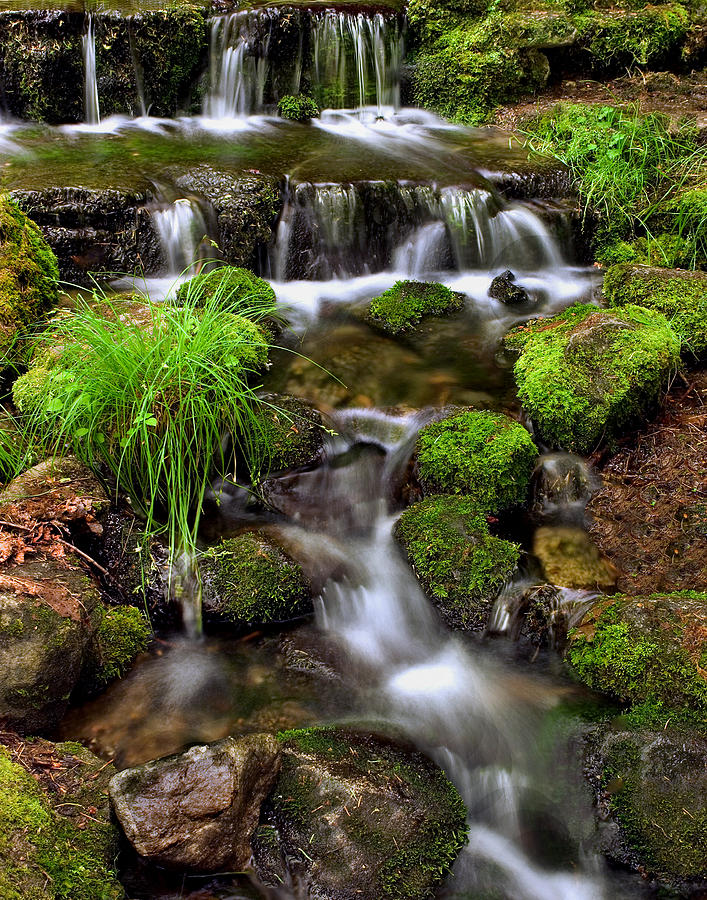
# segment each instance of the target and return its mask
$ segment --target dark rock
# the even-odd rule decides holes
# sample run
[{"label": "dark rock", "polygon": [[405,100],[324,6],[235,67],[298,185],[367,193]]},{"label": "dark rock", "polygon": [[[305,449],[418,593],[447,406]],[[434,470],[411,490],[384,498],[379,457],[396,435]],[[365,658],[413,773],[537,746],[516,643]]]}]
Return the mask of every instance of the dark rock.
[{"label": "dark rock", "polygon": [[260,453],[263,472],[268,474],[296,468],[313,467],[323,459],[325,437],[325,429],[321,415],[315,407],[306,401],[290,395],[269,393],[259,395],[263,405],[258,414],[259,430],[255,436]]},{"label": "dark rock", "polygon": [[110,794],[115,813],[127,837],[138,853],[152,862],[186,871],[238,870],[246,867],[251,856],[250,838],[257,826],[261,805],[275,781],[280,765],[280,746],[273,736],[254,733],[239,739],[228,738],[209,745],[194,746],[182,754],[158,760],[121,772],[113,777],[110,784]]},{"label": "dark rock", "polygon": [[252,844],[257,872],[267,884],[280,884],[292,879],[308,888],[308,895],[333,900],[356,898],[404,897],[408,900],[429,897],[451,866],[465,839],[465,805],[442,771],[419,752],[395,745],[386,739],[342,729],[324,728],[281,733],[283,744],[282,769]]},{"label": "dark rock", "polygon": [[509,270],[495,277],[492,281],[488,292],[490,297],[508,305],[514,305],[529,302],[530,298],[526,290],[515,284],[515,274]]}]

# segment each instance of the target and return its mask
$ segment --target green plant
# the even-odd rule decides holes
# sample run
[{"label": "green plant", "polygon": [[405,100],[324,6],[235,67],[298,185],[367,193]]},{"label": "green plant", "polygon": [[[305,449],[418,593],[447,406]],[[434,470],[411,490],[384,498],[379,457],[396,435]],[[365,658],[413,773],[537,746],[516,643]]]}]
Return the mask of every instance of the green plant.
[{"label": "green plant", "polygon": [[370,303],[368,318],[373,325],[390,334],[399,334],[414,329],[420,322],[424,316],[449,314],[463,309],[464,295],[453,291],[441,284],[411,281],[399,281]]},{"label": "green plant", "polygon": [[301,122],[308,121],[313,118],[318,118],[320,114],[319,106],[313,98],[303,95],[292,96],[288,95],[281,98],[278,104],[278,110],[279,114],[282,118]]}]

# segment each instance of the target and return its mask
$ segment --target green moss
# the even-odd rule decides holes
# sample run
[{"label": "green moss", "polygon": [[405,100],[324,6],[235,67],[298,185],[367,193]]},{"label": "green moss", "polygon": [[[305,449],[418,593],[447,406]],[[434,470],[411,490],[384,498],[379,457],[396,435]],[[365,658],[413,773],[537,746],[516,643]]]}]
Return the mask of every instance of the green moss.
[{"label": "green moss", "polygon": [[90,684],[89,691],[100,690],[112,681],[125,675],[138,654],[146,650],[152,636],[150,625],[142,611],[133,606],[119,606],[108,608],[100,608],[97,612],[92,646],[89,652],[89,661],[82,674],[82,682]]},{"label": "green moss", "polygon": [[275,302],[275,295],[271,286],[263,279],[255,275],[248,269],[229,266],[225,266],[197,275],[179,287],[176,297],[177,303],[183,303],[187,298],[202,304],[209,298],[217,295],[227,304],[248,300],[255,306],[269,306]]},{"label": "green moss", "polygon": [[391,334],[398,334],[414,329],[425,316],[445,315],[463,309],[464,296],[440,284],[411,281],[398,281],[395,285],[371,302],[368,312],[369,321],[384,332]]},{"label": "green moss", "polygon": [[679,366],[679,340],[660,313],[632,306],[607,312],[590,305],[579,304],[550,319],[536,319],[513,330],[506,336],[506,346],[522,352],[514,367],[519,396],[545,443],[588,455],[603,439],[611,442],[625,428],[644,419],[656,404],[671,375]]},{"label": "green moss", "polygon": [[205,607],[213,611],[219,618],[236,625],[263,624],[296,618],[311,611],[310,589],[300,567],[276,545],[256,532],[247,532],[233,538],[223,540],[220,545],[205,552],[200,561],[205,594]]},{"label": "green moss", "polygon": [[645,598],[620,598],[601,604],[584,617],[580,627],[570,634],[569,659],[581,681],[594,689],[605,692],[631,705],[630,720],[635,725],[663,728],[669,720],[672,725],[689,725],[707,729],[707,682],[698,660],[706,645],[707,625],[707,594],[682,592],[668,595],[655,594]]},{"label": "green moss", "polygon": [[47,380],[50,375],[49,370],[44,366],[35,366],[23,375],[17,378],[13,384],[12,391],[13,401],[19,411],[24,414],[30,414],[39,408],[40,401],[47,386]]},{"label": "green moss", "polygon": [[707,353],[707,274],[673,269],[659,269],[628,265],[617,265],[607,271],[604,281],[604,294],[610,306],[621,307],[633,304],[657,311],[664,315],[686,348],[695,356],[702,357]]},{"label": "green moss", "polygon": [[520,555],[516,545],[490,535],[486,518],[472,498],[449,495],[433,495],[405,510],[396,524],[394,532],[396,540],[401,544],[423,588],[439,607],[445,619],[453,626],[472,629],[484,627],[494,599],[498,591],[514,572]]},{"label": "green moss", "polygon": [[266,473],[313,465],[321,458],[325,432],[321,417],[317,410],[305,401],[285,395],[266,395],[261,398],[264,402],[257,414],[258,425],[255,439],[257,446],[254,458],[261,461],[264,472],[251,472],[252,481],[257,481]]},{"label": "green moss", "polygon": [[47,309],[57,303],[57,290],[58,268],[56,258],[44,239],[38,226],[20,211],[16,204],[5,197],[0,196],[0,359],[7,356],[22,329],[31,324]]},{"label": "green moss", "polygon": [[0,747],[0,881],[0,895],[6,900],[115,900],[125,896],[108,857],[113,844],[113,829],[111,825],[96,824],[80,830],[67,819],[51,810],[37,783],[24,769],[12,762],[6,750]]},{"label": "green moss", "polygon": [[691,268],[695,260],[695,244],[693,240],[679,235],[663,232],[651,237],[640,237],[633,240],[613,239],[609,236],[596,250],[597,260],[607,266],[629,263],[659,267]]},{"label": "green moss", "polygon": [[278,105],[278,111],[280,116],[285,119],[303,122],[320,116],[320,109],[316,102],[313,98],[303,95],[286,95],[279,100]]},{"label": "green moss", "polygon": [[480,510],[496,513],[524,502],[537,455],[537,450],[528,432],[523,426],[504,415],[485,411],[467,411],[424,427],[419,433],[416,456],[419,480],[427,493],[462,493],[470,495]]}]

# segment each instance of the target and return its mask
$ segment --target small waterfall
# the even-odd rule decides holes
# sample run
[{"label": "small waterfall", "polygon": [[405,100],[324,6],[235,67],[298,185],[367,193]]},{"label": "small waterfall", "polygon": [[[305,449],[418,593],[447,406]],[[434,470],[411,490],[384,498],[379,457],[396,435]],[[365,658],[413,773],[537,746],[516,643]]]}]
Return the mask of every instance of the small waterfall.
[{"label": "small waterfall", "polygon": [[100,113],[97,80],[96,76],[95,37],[93,16],[90,12],[87,16],[87,28],[82,38],[82,44],[84,64],[84,111],[86,124],[95,125],[100,122]]},{"label": "small waterfall", "polygon": [[445,224],[441,222],[435,222],[416,229],[411,233],[406,242],[399,245],[394,254],[393,264],[395,271],[403,272],[409,276],[418,278],[429,272],[445,270],[447,261],[449,242]]},{"label": "small waterfall", "polygon": [[273,11],[241,11],[211,19],[209,88],[204,105],[204,115],[214,119],[228,119],[263,111],[265,87],[269,72],[268,51]]},{"label": "small waterfall", "polygon": [[323,13],[314,15],[313,28],[314,90],[322,106],[338,108],[376,104],[379,116],[385,106],[399,107],[400,101],[400,67],[404,50],[402,33],[398,20],[378,13],[372,16],[327,10]]},{"label": "small waterfall", "polygon": [[199,206],[195,201],[188,199],[179,199],[173,203],[152,211],[151,217],[160,242],[170,275],[179,275],[198,261],[200,246],[207,231],[203,215]]}]

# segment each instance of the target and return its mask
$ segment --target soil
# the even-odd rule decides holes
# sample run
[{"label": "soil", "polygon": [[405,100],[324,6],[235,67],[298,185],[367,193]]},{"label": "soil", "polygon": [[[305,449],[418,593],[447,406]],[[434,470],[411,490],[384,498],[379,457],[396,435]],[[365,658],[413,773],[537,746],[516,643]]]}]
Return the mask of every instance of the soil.
[{"label": "soil", "polygon": [[539,95],[499,108],[492,123],[510,131],[517,129],[523,121],[548,111],[558,102],[613,105],[627,103],[637,103],[642,113],[661,112],[668,115],[675,121],[684,116],[695,117],[702,134],[707,138],[707,70],[680,77],[670,72],[655,72],[624,76],[605,82],[588,79],[564,80],[550,87]]},{"label": "soil", "polygon": [[677,382],[667,397],[662,417],[609,460],[601,472],[603,485],[588,504],[588,512],[594,520],[589,532],[601,551],[620,572],[616,585],[621,592],[635,594],[682,590],[707,591],[707,371],[688,373],[688,383]]}]

